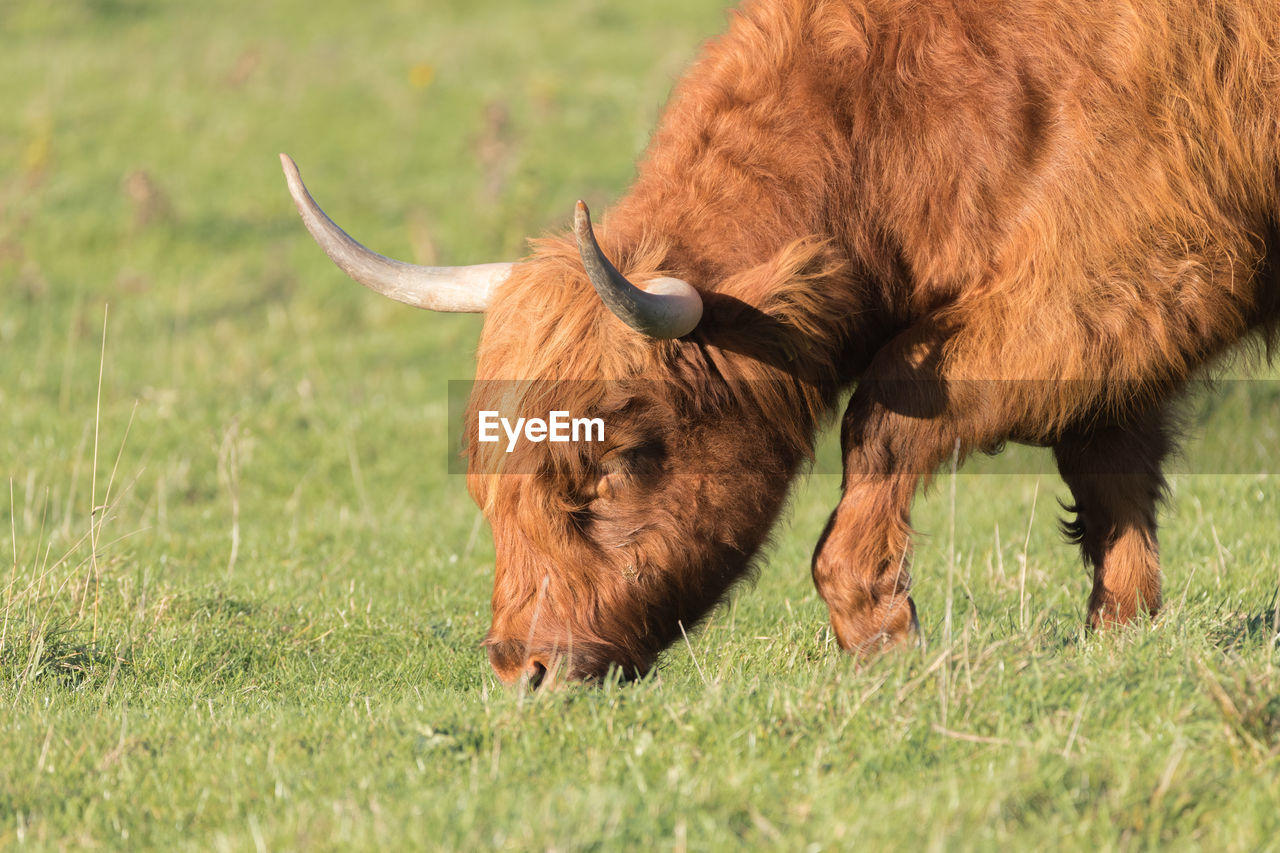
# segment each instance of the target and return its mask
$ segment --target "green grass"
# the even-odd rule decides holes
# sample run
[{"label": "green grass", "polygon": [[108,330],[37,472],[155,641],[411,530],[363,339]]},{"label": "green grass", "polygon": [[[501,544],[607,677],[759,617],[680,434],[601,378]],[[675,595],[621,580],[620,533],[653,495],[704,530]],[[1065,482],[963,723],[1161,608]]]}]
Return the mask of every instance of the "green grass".
[{"label": "green grass", "polygon": [[[837,653],[808,574],[808,555],[838,491],[832,475],[802,482],[760,579],[667,656],[658,675],[640,684],[526,695],[497,684],[477,644],[487,626],[493,550],[460,477],[446,473],[447,380],[469,378],[478,319],[427,316],[376,298],[334,272],[296,222],[274,155],[293,153],[322,203],[374,248],[416,260],[465,263],[519,257],[525,237],[564,225],[577,196],[601,205],[621,193],[672,81],[723,19],[718,2],[388,2],[373,4],[10,0],[0,6],[0,223],[0,482],[0,846],[234,849],[590,848],[729,849],[739,846],[899,849],[1280,849],[1280,676],[1275,638],[1280,480],[1263,474],[1176,475],[1163,533],[1168,609],[1158,624],[1089,638],[1081,632],[1087,577],[1055,528],[1064,489],[1040,454],[1017,457],[1020,474],[943,476],[915,512],[922,536],[915,567],[926,647],[861,666]],[[1277,397],[1273,385],[1231,386],[1194,410],[1206,438],[1188,449],[1186,471],[1247,471],[1224,462],[1238,446],[1276,447]]]}]

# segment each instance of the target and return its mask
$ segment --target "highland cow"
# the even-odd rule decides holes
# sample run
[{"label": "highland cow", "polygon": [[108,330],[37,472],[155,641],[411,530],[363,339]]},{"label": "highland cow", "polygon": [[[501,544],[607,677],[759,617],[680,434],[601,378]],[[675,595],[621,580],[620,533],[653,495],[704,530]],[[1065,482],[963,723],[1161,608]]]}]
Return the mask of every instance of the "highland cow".
[{"label": "highland cow", "polygon": [[470,441],[468,487],[491,524],[497,553],[492,626],[485,641],[494,670],[507,681],[559,672],[582,679],[646,673],[663,649],[699,621],[750,568],[841,392],[854,389],[842,419],[843,493],[816,548],[811,570],[842,648],[861,654],[911,639],[919,628],[909,590],[910,508],[917,486],[947,460],[1014,441],[1049,446],[1075,501],[1069,529],[1093,574],[1087,619],[1095,628],[1156,612],[1162,602],[1155,513],[1163,490],[1162,464],[1175,443],[1169,409],[1190,381],[1243,341],[1272,345],[1280,311],[1280,7],[1269,0],[1017,0],[751,0],[680,82],[631,185],[597,236],[580,202],[572,235],[536,241],[531,257],[519,263],[430,269],[390,261],[356,244],[318,210],[285,157],[291,190],[309,229],[334,260],[358,281],[394,298],[438,311],[486,311],[470,412],[501,408],[497,380],[530,380],[517,405],[607,419],[610,440],[592,445],[526,444],[515,451]]}]

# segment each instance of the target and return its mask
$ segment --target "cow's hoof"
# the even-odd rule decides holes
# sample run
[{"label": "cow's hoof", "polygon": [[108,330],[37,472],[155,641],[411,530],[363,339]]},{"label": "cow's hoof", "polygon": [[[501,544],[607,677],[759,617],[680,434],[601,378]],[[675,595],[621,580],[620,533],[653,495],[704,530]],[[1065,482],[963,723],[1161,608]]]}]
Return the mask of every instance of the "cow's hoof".
[{"label": "cow's hoof", "polygon": [[833,616],[833,623],[839,643],[843,649],[858,657],[871,657],[889,649],[916,645],[919,637],[919,625],[914,602],[909,596],[899,595],[882,601],[860,613],[849,615]]}]

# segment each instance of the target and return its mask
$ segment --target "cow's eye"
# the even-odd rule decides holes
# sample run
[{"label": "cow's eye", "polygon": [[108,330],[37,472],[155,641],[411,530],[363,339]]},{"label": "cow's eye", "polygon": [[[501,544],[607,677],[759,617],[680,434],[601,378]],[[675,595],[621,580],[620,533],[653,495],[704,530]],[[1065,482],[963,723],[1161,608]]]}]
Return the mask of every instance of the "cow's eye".
[{"label": "cow's eye", "polygon": [[652,440],[610,451],[601,461],[601,475],[596,484],[594,492],[597,500],[611,500],[632,485],[652,480],[660,474],[665,454],[662,442]]}]

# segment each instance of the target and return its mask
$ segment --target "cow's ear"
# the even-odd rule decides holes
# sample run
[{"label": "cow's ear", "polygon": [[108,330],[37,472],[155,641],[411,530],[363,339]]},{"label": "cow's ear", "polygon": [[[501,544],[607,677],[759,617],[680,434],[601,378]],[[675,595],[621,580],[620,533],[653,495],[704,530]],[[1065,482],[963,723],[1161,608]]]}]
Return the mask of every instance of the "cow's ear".
[{"label": "cow's ear", "polygon": [[856,295],[848,285],[848,263],[827,240],[805,238],[793,242],[766,261],[725,281],[707,305],[721,341],[741,337],[757,351],[763,348],[773,350],[787,360],[806,353],[831,351],[840,345],[849,325],[848,320],[856,310]]}]

